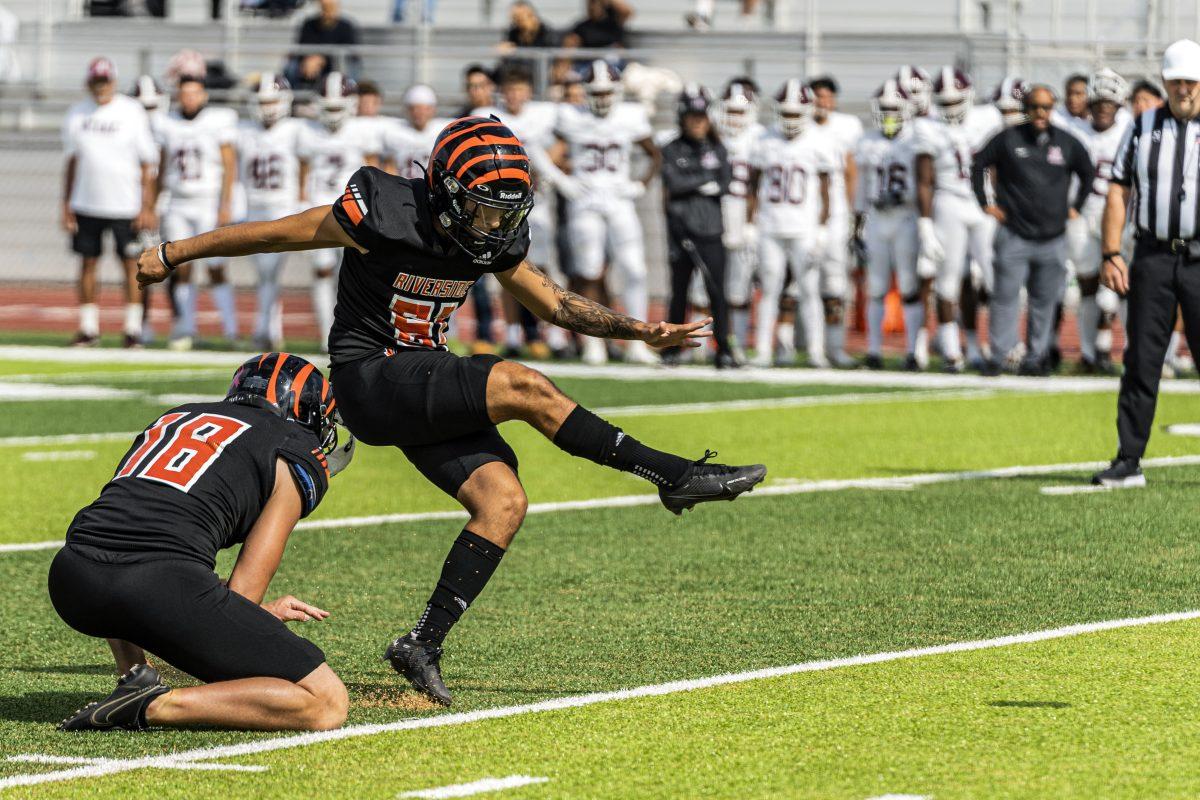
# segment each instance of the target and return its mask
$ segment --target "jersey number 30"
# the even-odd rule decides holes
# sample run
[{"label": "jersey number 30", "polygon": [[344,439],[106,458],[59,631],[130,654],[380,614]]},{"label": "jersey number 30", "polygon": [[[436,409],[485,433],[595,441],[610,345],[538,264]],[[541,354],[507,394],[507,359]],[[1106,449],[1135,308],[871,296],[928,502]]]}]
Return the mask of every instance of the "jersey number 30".
[{"label": "jersey number 30", "polygon": [[[226,446],[251,427],[250,423],[217,414],[174,412],[165,415],[140,435],[138,445],[116,474],[114,479],[133,477],[159,482],[187,492],[219,456]],[[173,431],[165,445],[159,448],[169,431]],[[158,449],[157,455],[150,455]]]}]

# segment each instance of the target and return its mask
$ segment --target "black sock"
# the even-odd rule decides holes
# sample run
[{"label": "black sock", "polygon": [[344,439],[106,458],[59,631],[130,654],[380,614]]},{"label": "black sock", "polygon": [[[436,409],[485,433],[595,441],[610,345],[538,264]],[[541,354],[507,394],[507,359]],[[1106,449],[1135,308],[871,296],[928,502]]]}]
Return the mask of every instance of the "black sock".
[{"label": "black sock", "polygon": [[556,445],[569,454],[587,459],[599,464],[637,475],[659,486],[673,486],[679,482],[691,462],[680,457],[650,448],[581,406],[577,406],[564,421],[553,440]]},{"label": "black sock", "polygon": [[505,549],[469,531],[464,529],[452,546],[444,564],[440,578],[423,614],[411,632],[416,638],[439,644],[488,582],[504,554]]}]

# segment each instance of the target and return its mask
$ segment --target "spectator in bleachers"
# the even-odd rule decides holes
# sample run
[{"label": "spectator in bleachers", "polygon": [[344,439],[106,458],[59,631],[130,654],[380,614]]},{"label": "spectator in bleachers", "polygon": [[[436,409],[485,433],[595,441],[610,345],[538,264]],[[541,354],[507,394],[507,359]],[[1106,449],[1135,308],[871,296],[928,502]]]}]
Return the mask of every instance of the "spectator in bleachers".
[{"label": "spectator in bleachers", "polygon": [[63,142],[66,160],[63,186],[62,227],[72,236],[72,248],[81,258],[79,291],[80,303],[80,327],[72,343],[76,346],[93,346],[99,343],[100,325],[97,297],[97,267],[106,230],[112,232],[116,254],[123,262],[125,299],[124,346],[140,347],[143,309],[138,299],[135,257],[129,257],[130,245],[136,246],[134,231],[155,228],[153,181],[159,157],[146,112],[138,101],[116,91],[116,68],[108,58],[96,58],[87,69],[87,87],[91,98],[72,105],[63,124]]},{"label": "spectator in bleachers", "polygon": [[469,65],[464,71],[464,87],[466,98],[466,103],[460,110],[457,117],[470,116],[474,109],[488,107],[494,105],[495,99],[495,83],[492,72],[481,64],[475,63]]},{"label": "spectator in bleachers", "polygon": [[510,8],[510,26],[500,47],[500,51],[506,54],[511,53],[520,48],[550,48],[558,46],[560,37],[541,18],[532,4],[524,0],[516,0]]},{"label": "spectator in bleachers", "polygon": [[586,0],[586,16],[572,27],[571,31],[564,36],[562,44],[568,48],[590,48],[597,49],[626,47],[626,27],[634,12],[632,6],[624,0]]},{"label": "spectator in bleachers", "polygon": [[[321,12],[305,20],[299,30],[297,42],[303,45],[355,45],[359,43],[359,32],[354,22],[340,13],[339,0],[320,0]],[[322,79],[331,72],[340,71],[356,79],[359,71],[359,60],[357,56],[348,56],[345,67],[339,67],[338,57],[332,52],[321,53],[305,53],[292,58],[286,70],[287,76],[293,88],[311,90],[317,87]]]},{"label": "spectator in bleachers", "polygon": [[1135,83],[1132,89],[1130,98],[1131,110],[1135,118],[1148,110],[1160,107],[1164,104],[1163,91],[1151,81],[1143,79]]}]

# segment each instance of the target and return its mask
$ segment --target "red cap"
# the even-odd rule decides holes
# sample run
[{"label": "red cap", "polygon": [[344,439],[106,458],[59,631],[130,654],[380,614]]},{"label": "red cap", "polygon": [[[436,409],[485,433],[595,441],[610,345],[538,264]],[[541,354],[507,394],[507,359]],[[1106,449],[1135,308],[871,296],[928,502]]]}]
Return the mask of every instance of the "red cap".
[{"label": "red cap", "polygon": [[117,71],[115,66],[111,60],[106,57],[101,56],[93,59],[89,64],[87,72],[87,78],[88,82],[95,80],[115,81],[117,77]]}]

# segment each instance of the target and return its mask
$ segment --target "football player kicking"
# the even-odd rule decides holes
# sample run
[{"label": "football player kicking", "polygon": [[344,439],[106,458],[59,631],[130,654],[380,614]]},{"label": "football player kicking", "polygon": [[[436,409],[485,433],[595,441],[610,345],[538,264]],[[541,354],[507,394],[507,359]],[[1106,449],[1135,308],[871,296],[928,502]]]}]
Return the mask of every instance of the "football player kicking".
[{"label": "football player kicking", "polygon": [[[150,726],[203,726],[255,730],[321,730],[339,727],[347,717],[347,691],[317,646],[287,629],[285,622],[325,619],[327,612],[289,596],[261,603],[296,521],[314,511],[328,489],[328,478],[347,465],[353,453],[353,439],[338,447],[332,391],[315,366],[294,355],[272,353],[252,358],[238,369],[224,401],[183,405],[165,413],[138,436],[97,499],[75,516],[48,573],[49,596],[60,617],[79,633],[108,639],[122,675],[110,696],[87,705],[61,723],[60,730],[144,730]],[[171,690],[147,661],[143,648],[206,684]],[[217,551],[242,544],[228,582],[221,582],[213,570]]]},{"label": "football player kicking", "polygon": [[530,243],[526,218],[533,203],[527,154],[510,130],[491,118],[467,117],[452,122],[440,134],[431,153],[427,179],[404,179],[367,166],[355,172],[339,201],[271,222],[244,224],[161,245],[141,254],[138,279],[143,285],[163,280],[176,265],[213,254],[247,255],[259,252],[344,247],[334,324],[329,340],[335,398],[347,428],[366,444],[397,446],[424,476],[463,505],[471,519],[450,550],[435,590],[414,629],[391,642],[384,657],[417,688],[444,705],[451,701],[439,669],[442,640],[487,583],[523,521],[528,501],[517,475],[517,456],[498,433],[497,424],[518,419],[534,427],[565,452],[644,478],[658,486],[661,502],[676,515],[700,502],[733,499],[762,481],[767,470],[762,465],[734,467],[707,462],[714,452],[695,462],[650,448],[572,401],[538,372],[493,355],[457,356],[447,350],[445,333],[449,319],[484,272],[493,272],[502,286],[541,319],[585,335],[642,342],[655,346],[700,346],[708,320],[684,325],[651,324],[620,314],[561,288],[524,259]]}]

